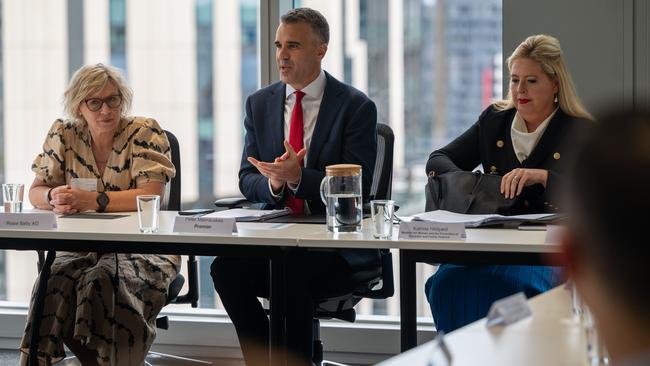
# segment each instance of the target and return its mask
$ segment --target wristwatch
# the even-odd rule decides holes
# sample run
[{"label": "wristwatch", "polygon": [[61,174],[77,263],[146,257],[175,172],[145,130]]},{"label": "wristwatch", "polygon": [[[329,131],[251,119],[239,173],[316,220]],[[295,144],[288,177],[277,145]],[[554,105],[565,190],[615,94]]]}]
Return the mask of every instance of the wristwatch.
[{"label": "wristwatch", "polygon": [[96,198],[96,201],[98,205],[97,212],[103,212],[107,209],[106,208],[109,203],[109,198],[105,192],[98,192],[98,194]]}]

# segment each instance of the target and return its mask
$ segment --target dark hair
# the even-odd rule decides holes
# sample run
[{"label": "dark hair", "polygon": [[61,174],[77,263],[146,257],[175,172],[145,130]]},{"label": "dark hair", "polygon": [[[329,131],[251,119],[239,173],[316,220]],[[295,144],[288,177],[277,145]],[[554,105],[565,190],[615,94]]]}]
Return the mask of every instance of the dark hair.
[{"label": "dark hair", "polygon": [[585,140],[576,157],[574,175],[570,185],[570,200],[572,205],[571,228],[577,237],[580,250],[599,273],[606,287],[614,294],[621,297],[641,318],[650,318],[650,266],[648,262],[650,251],[648,236],[650,201],[650,110],[622,110],[608,114],[593,126],[591,133]]},{"label": "dark hair", "polygon": [[297,23],[303,21],[309,25],[320,40],[322,42],[328,44],[329,42],[329,26],[327,21],[323,15],[319,11],[309,8],[304,7],[302,8],[297,8],[289,10],[288,12],[281,16],[281,23]]}]

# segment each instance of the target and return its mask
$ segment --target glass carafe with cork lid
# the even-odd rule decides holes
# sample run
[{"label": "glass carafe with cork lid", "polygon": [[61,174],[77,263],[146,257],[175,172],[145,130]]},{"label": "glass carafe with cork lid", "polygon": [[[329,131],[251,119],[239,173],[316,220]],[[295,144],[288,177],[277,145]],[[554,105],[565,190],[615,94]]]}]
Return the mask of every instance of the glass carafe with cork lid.
[{"label": "glass carafe with cork lid", "polygon": [[326,166],[326,175],[322,181],[320,190],[322,200],[326,206],[326,220],[328,230],[332,232],[356,232],[361,230],[362,220],[362,170],[360,165],[352,164],[338,164]]}]

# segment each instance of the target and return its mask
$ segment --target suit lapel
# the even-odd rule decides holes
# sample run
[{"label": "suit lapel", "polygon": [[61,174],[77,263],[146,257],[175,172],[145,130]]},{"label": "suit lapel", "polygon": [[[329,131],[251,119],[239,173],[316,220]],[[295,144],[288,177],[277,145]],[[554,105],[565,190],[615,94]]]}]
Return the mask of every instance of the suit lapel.
[{"label": "suit lapel", "polygon": [[326,78],[326,84],[322,100],[320,106],[315,127],[313,133],[308,156],[307,167],[312,168],[316,166],[317,159],[333,125],[336,116],[343,102],[342,94],[344,90],[338,81],[325,72]]},{"label": "suit lapel", "polygon": [[284,139],[284,111],[285,103],[286,85],[279,82],[272,92],[271,97],[267,99],[267,109],[270,114],[267,118],[270,125],[272,144],[275,157],[279,157],[285,152],[283,143]]},{"label": "suit lapel", "polygon": [[[518,159],[514,150],[511,132],[512,125],[514,121],[514,117],[516,113],[516,109],[513,107],[510,113],[506,114],[507,118],[503,128],[504,128],[503,134],[505,141],[505,146],[510,147],[504,152],[506,155],[505,159],[507,159],[506,166],[510,167],[519,168],[522,166]],[[509,170],[501,172],[501,174],[506,174]]]}]

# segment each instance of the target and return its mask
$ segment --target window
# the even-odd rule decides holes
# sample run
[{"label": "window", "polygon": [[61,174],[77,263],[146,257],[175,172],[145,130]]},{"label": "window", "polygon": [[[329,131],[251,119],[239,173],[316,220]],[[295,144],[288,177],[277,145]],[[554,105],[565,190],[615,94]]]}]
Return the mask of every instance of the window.
[{"label": "window", "polygon": [[[28,186],[34,178],[29,168],[33,159],[40,150],[48,128],[55,119],[62,116],[62,95],[73,72],[84,64],[100,63],[112,64],[123,71],[134,91],[133,114],[152,117],[178,137],[181,147],[184,207],[199,206],[210,207],[215,197],[239,194],[237,183],[237,173],[243,144],[243,104],[246,96],[259,88],[258,19],[258,0],[219,1],[211,0],[180,1],[134,0],[100,0],[96,1],[68,0],[56,2],[27,1],[1,1],[0,18],[2,22],[1,44],[0,109],[0,121],[15,121],[0,131],[0,145],[4,144],[0,174],[2,181],[22,182]],[[35,253],[8,251],[0,255],[0,297],[13,301],[28,301],[36,271]],[[214,308],[216,299],[207,270],[202,272],[204,288],[201,305]],[[207,269],[212,258],[201,258],[202,266]]]},{"label": "window", "polygon": [[[52,121],[62,115],[61,97],[72,72],[80,65],[71,68],[71,63],[109,63],[124,70],[135,95],[132,113],[153,117],[178,137],[181,145],[184,207],[210,207],[215,198],[238,194],[237,175],[243,143],[243,106],[246,96],[259,89],[261,63],[276,64],[272,56],[258,52],[261,39],[258,29],[261,15],[259,0],[219,1],[215,0],[171,1],[143,0],[51,1],[1,1],[0,66],[0,147],[0,176],[3,181],[30,183],[34,177],[28,169]],[[393,197],[400,205],[400,215],[422,211],[424,207],[425,164],[431,151],[442,146],[470,126],[493,99],[501,97],[502,80],[501,19],[501,0],[303,0],[293,2],[295,6],[307,6],[320,10],[330,22],[331,40],[323,67],[331,74],[367,93],[378,107],[378,121],[390,125],[396,134]],[[36,273],[35,254],[20,252],[0,252],[0,298],[27,302]],[[212,258],[201,258],[201,307],[216,307],[218,302],[208,271]],[[360,313],[398,314],[397,297],[385,302],[363,302]],[[418,277],[422,282],[434,269],[424,264],[418,270]],[[423,300],[418,309],[421,315],[431,315]]]}]

